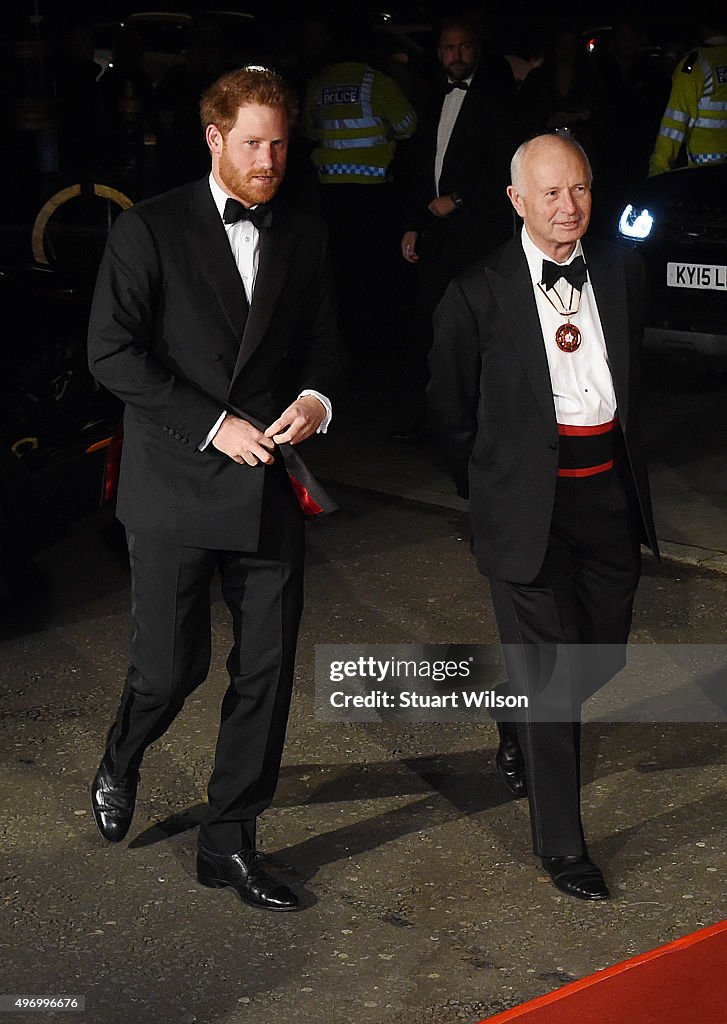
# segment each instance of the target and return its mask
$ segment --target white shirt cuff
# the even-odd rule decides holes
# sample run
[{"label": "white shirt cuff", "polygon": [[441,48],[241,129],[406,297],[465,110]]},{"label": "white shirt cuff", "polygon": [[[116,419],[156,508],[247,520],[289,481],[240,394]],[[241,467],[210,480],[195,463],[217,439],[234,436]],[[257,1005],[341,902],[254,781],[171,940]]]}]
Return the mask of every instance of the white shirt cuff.
[{"label": "white shirt cuff", "polygon": [[305,396],[310,395],[316,398],[322,403],[326,410],[326,416],[320,425],[317,429],[316,433],[326,433],[331,422],[333,413],[330,400],[324,395],[312,389],[306,389],[297,397],[301,398]]},{"label": "white shirt cuff", "polygon": [[199,451],[203,451],[207,448],[214,438],[227,414],[224,410],[215,423],[212,428],[198,448]]},{"label": "white shirt cuff", "polygon": [[[330,400],[324,395],[312,389],[306,389],[297,397],[301,398],[308,395],[311,395],[319,400],[323,405],[326,411],[324,419],[318,428],[316,433],[326,433],[332,419],[332,406]],[[227,412],[223,411],[203,441],[198,448],[199,451],[203,451],[207,448],[214,438],[227,414]]]}]

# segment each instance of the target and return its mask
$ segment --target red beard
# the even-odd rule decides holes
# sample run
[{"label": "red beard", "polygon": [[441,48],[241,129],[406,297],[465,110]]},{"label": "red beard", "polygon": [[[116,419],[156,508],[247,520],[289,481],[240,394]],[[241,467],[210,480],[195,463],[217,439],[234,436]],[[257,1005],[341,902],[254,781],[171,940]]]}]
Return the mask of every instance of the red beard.
[{"label": "red beard", "polygon": [[[223,150],[220,156],[219,167],[219,177],[229,191],[241,201],[252,206],[257,204],[269,202],[275,195],[280,185],[282,177],[269,169],[261,170],[252,170],[244,174],[239,171],[229,158],[227,152]],[[259,174],[265,174],[266,181],[260,181]]]}]

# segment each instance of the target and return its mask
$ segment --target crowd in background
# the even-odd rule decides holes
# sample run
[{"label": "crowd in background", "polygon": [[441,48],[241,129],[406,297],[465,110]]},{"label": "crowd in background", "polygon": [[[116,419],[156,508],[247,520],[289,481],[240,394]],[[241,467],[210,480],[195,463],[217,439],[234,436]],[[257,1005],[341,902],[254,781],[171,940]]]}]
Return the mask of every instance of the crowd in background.
[{"label": "crowd in background", "polygon": [[[44,58],[44,86],[53,107],[51,131],[38,132],[43,198],[70,183],[102,182],[137,200],[202,176],[209,170],[209,156],[199,124],[199,94],[233,64],[254,63],[277,68],[296,90],[302,113],[293,136],[282,196],[325,217],[331,229],[344,329],[354,376],[364,378],[383,356],[392,362],[395,343],[417,320],[416,276],[400,257],[399,244],[411,201],[412,167],[420,158],[422,131],[444,80],[437,56],[438,31],[409,33],[355,18],[348,12],[339,20],[305,13],[271,26],[258,19],[246,42],[244,31],[237,45],[214,16],[199,16],[181,58],[156,76],[150,71],[143,35],[132,21],[119,28],[113,40],[111,65],[103,69],[94,59],[98,42],[92,26],[69,16],[56,30],[54,51]],[[589,44],[589,32],[550,20],[546,28],[531,21],[493,27],[484,12],[470,9],[466,17],[479,39],[478,78],[492,90],[492,102],[512,120],[512,130],[491,141],[506,167],[515,145],[532,134],[555,129],[571,134],[586,148],[595,172],[594,230],[609,230],[629,183],[645,177],[676,61],[694,39],[674,39],[654,52],[642,26],[631,17],[616,19]],[[316,154],[321,139],[311,112],[311,84],[329,67],[348,61],[367,66],[399,96],[400,124],[390,123],[379,189],[346,177],[344,187],[322,173]],[[5,194],[21,207],[24,186],[33,205],[36,185],[20,175],[12,158],[5,164]],[[493,130],[489,119],[471,129],[484,135]],[[400,378],[411,372],[406,360],[397,367]],[[27,162],[27,146],[18,160]]]},{"label": "crowd in background", "polygon": [[[73,22],[72,15],[60,30],[46,76],[53,96],[58,134],[58,173],[62,179],[104,175],[121,180],[125,171],[130,191],[149,195],[201,175],[209,160],[199,126],[198,101],[201,91],[229,68],[230,48],[221,25],[211,16],[199,17],[183,61],[173,64],[156,82],[145,63],[144,36],[132,22],[122,27],[113,39],[113,65],[104,70],[94,59],[94,33],[91,25]],[[676,61],[694,39],[671,39],[656,54],[645,31],[635,18],[614,19],[607,34],[598,35],[591,53],[587,29],[574,29],[574,23],[502,26],[493,34],[485,14],[468,12],[483,42],[482,67],[516,92],[525,135],[567,125],[587,149],[597,175],[605,180],[645,174]],[[431,32],[428,49],[420,30],[413,39],[402,32],[355,22],[349,14],[338,25],[334,20],[314,15],[292,18],[274,32],[256,31],[254,43],[240,45],[237,59],[276,67],[296,89],[303,106],[308,81],[325,66],[345,57],[353,50],[377,70],[391,77],[416,110],[424,108],[437,73],[435,28]],[[316,204],[315,175],[307,158],[311,146],[299,130],[289,182],[311,204]],[[154,149],[155,166],[147,159],[147,181],[142,177],[143,146]]]}]

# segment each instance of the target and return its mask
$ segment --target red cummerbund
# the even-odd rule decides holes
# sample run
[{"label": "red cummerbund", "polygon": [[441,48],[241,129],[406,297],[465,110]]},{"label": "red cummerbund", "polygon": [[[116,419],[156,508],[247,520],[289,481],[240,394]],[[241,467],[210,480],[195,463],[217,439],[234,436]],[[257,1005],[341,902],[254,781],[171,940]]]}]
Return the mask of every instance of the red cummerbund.
[{"label": "red cummerbund", "polygon": [[618,457],[618,444],[621,438],[617,417],[607,423],[589,426],[578,426],[558,423],[559,443],[559,464],[557,472],[559,477],[579,478],[592,476],[612,469]]}]

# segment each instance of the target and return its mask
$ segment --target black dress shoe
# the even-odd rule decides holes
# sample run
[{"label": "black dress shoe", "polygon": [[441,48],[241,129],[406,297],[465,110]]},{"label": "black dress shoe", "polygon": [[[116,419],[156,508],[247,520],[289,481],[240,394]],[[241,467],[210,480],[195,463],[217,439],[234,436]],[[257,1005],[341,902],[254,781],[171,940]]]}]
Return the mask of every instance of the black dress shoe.
[{"label": "black dress shoe", "polygon": [[270,875],[263,866],[258,854],[254,851],[245,850],[229,855],[218,855],[198,846],[197,865],[197,879],[203,885],[211,888],[228,887],[234,888],[243,902],[257,908],[280,912],[297,910],[299,904],[298,898],[290,888]]},{"label": "black dress shoe", "polygon": [[517,738],[516,727],[512,724],[507,724],[497,721],[497,726],[500,739],[495,761],[497,771],[512,795],[519,799],[527,796],[527,788],[524,759]]},{"label": "black dress shoe", "polygon": [[596,901],[609,898],[610,894],[600,869],[584,855],[578,856],[541,857],[543,866],[557,888],[568,895],[584,900]]},{"label": "black dress shoe", "polygon": [[104,756],[91,787],[91,800],[93,815],[99,831],[103,838],[110,842],[119,842],[125,837],[129,829],[134,812],[139,776],[138,771],[120,779],[113,779]]}]

